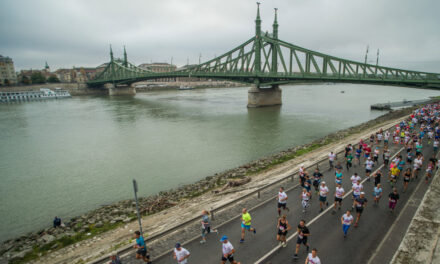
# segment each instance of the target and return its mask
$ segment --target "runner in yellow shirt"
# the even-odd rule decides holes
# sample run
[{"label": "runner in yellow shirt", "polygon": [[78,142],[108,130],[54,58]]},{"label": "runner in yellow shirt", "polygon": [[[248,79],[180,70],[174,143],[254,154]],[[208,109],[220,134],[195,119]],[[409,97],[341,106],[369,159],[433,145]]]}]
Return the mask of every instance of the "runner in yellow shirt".
[{"label": "runner in yellow shirt", "polygon": [[244,243],[245,231],[247,230],[256,234],[256,229],[251,227],[251,217],[246,208],[243,208],[242,213],[241,233],[241,235],[240,243]]}]

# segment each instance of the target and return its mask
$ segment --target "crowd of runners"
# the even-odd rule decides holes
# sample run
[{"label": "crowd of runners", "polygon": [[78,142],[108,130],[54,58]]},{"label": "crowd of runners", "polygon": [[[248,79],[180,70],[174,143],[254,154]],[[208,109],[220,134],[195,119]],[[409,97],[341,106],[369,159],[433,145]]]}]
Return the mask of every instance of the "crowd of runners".
[{"label": "crowd of runners", "polygon": [[[323,175],[317,166],[311,176],[305,166],[300,166],[299,173],[300,185],[302,189],[300,196],[296,199],[290,199],[282,186],[279,190],[277,200],[277,208],[278,218],[276,222],[276,239],[279,243],[278,247],[283,248],[287,246],[287,235],[292,229],[285,213],[290,211],[287,203],[301,202],[302,214],[306,214],[315,195],[319,208],[319,213],[325,213],[331,210],[334,216],[340,218],[342,229],[342,235],[345,239],[351,226],[358,227],[362,215],[368,203],[365,192],[371,192],[373,197],[373,206],[377,207],[381,202],[384,190],[383,185],[388,184],[391,190],[388,195],[388,206],[390,213],[394,212],[401,193],[405,193],[411,182],[422,180],[428,183],[439,165],[439,161],[436,157],[440,143],[440,104],[430,104],[414,111],[410,117],[396,125],[391,129],[384,131],[380,130],[373,134],[366,140],[361,140],[355,147],[351,144],[346,146],[343,159],[332,152],[328,156],[329,170],[334,172],[335,188],[332,192],[323,179]],[[317,264],[321,263],[317,254],[318,250],[314,247],[309,253],[310,247],[308,239],[311,234],[305,220],[300,220],[296,228],[297,236],[293,259],[297,259],[302,243],[307,253],[305,264]],[[222,235],[220,239],[221,245],[221,252],[220,263],[240,263],[234,257],[235,250],[227,235]],[[247,209],[243,207],[241,219],[241,239],[237,242],[244,243],[246,232],[256,235],[257,231],[251,223],[252,219]],[[208,234],[213,232],[218,234],[218,230],[211,230],[210,213],[203,210],[201,222],[201,244],[206,243]],[[135,233],[137,253],[135,258],[142,259],[147,263],[151,263],[144,240],[137,230]],[[176,243],[173,254],[174,258],[178,264],[187,264],[191,253],[182,247],[180,243]],[[347,210],[341,212],[343,199],[350,194],[352,201]],[[430,157],[424,157],[422,152],[423,148],[432,148],[434,154]],[[405,149],[392,156],[390,149],[393,145]],[[351,182],[351,189],[347,190],[343,189],[343,182]],[[112,256],[112,264],[120,264],[118,256]],[[366,170],[364,179],[357,173],[361,170]],[[330,195],[334,197],[334,203],[329,207]],[[397,185],[400,180],[403,187],[399,190]],[[422,171],[423,164],[427,165],[426,170]],[[379,164],[382,159],[383,165]]]}]

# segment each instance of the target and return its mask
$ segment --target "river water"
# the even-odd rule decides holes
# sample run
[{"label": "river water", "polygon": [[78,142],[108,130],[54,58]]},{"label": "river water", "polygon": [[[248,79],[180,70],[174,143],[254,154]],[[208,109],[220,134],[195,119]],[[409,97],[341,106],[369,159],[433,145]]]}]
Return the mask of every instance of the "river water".
[{"label": "river water", "polygon": [[384,114],[380,111],[370,111],[370,104],[407,99],[419,99],[440,95],[439,91],[366,85],[336,84],[283,86],[283,105],[278,107],[246,109],[248,88],[227,88],[181,91],[161,91],[138,94],[134,97],[75,97],[70,99],[12,104],[0,104],[0,216],[0,238],[3,240],[48,226],[55,215],[65,219],[112,202],[133,197],[132,178],[138,179],[140,195],[146,195],[196,181],[204,177],[293,146],[306,143],[335,131],[355,125]]}]

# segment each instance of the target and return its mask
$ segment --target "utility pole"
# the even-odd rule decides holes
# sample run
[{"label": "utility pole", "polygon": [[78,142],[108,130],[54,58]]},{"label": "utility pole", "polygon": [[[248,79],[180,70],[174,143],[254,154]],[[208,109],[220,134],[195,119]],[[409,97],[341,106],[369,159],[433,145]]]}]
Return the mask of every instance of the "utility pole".
[{"label": "utility pole", "polygon": [[199,53],[199,64],[201,64],[201,59],[202,55],[203,54]]},{"label": "utility pole", "polygon": [[171,57],[171,67],[173,64],[173,57]]},{"label": "utility pole", "polygon": [[377,51],[377,55],[376,66],[378,66],[379,58],[379,48]]},{"label": "utility pole", "polygon": [[365,78],[367,66],[367,58],[369,50],[369,45],[367,45],[366,54],[365,53],[364,71],[363,75]]},{"label": "utility pole", "polygon": [[141,220],[140,212],[139,207],[137,195],[138,190],[138,186],[136,181],[137,180],[133,179],[133,184],[135,200],[136,204],[137,214],[139,225],[139,230],[141,234],[142,236],[143,234]]}]

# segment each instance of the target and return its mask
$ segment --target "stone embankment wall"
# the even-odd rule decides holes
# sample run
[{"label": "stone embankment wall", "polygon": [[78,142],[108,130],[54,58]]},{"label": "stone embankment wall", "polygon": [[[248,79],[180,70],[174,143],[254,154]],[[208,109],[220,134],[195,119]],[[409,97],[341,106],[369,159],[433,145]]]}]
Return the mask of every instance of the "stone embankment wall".
[{"label": "stone embankment wall", "polygon": [[408,229],[406,234],[393,258],[391,262],[393,264],[429,264],[440,263],[440,245],[439,241],[440,237],[440,169],[435,175],[431,184],[423,199],[421,204],[416,213]]}]

